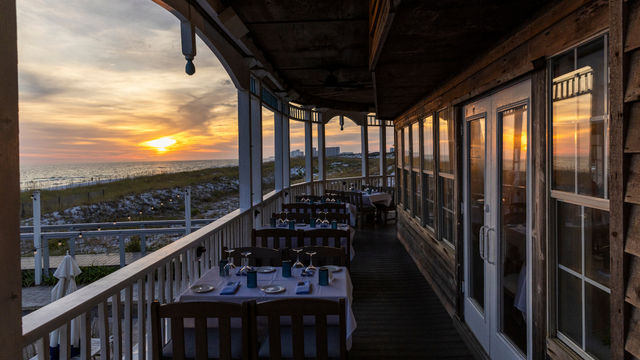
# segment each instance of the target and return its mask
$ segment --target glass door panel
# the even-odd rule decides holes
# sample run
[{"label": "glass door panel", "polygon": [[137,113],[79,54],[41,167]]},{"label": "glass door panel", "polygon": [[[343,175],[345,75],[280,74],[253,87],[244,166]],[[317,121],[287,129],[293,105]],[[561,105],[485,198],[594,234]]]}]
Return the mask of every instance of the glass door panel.
[{"label": "glass door panel", "polygon": [[500,205],[499,229],[500,243],[500,262],[502,287],[499,295],[500,299],[501,324],[500,329],[523,353],[527,354],[527,304],[526,283],[527,235],[528,231],[527,210],[527,127],[528,120],[527,106],[523,105],[499,112],[500,129],[502,136],[498,136],[500,149],[500,192],[501,196]]},{"label": "glass door panel", "polygon": [[485,277],[484,248],[483,244],[485,223],[484,214],[485,190],[485,120],[486,118],[482,117],[468,122],[469,146],[468,181],[469,187],[468,191],[469,207],[469,215],[468,219],[470,232],[469,231],[470,241],[469,258],[471,273],[469,280],[470,296],[477,304],[480,309],[484,311],[485,296]]}]

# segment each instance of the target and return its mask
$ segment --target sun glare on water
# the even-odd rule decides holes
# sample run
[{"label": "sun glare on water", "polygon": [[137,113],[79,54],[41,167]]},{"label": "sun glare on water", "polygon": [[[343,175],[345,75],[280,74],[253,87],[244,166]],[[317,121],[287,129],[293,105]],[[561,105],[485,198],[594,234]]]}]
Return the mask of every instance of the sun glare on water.
[{"label": "sun glare on water", "polygon": [[177,143],[177,140],[174,139],[170,137],[165,137],[153,140],[142,143],[142,145],[143,145],[154,148],[159,152],[164,152],[168,151],[167,148]]}]

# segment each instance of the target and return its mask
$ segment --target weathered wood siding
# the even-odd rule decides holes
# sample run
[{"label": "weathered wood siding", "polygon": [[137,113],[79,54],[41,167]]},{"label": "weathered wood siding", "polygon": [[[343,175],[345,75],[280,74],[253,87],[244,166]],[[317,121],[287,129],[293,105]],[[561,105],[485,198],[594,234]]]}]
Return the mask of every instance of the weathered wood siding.
[{"label": "weathered wood siding", "polygon": [[631,356],[640,359],[640,0],[615,0],[610,2],[611,14],[610,20],[611,98],[611,219],[610,233],[612,276],[611,280],[612,358],[621,359]]},{"label": "weathered wood siding", "polygon": [[412,220],[409,213],[399,208],[397,229],[398,239],[402,242],[409,253],[418,266],[420,270],[431,285],[450,315],[453,316],[455,309],[456,295],[455,266],[455,251],[443,242],[436,240],[428,233],[426,229],[418,225],[416,221]]}]

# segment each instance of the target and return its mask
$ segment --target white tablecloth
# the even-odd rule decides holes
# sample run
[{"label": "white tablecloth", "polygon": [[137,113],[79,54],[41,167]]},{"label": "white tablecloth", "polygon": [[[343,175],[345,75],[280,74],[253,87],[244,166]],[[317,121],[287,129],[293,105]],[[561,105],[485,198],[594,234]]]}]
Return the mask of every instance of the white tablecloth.
[{"label": "white tablecloth", "polygon": [[[215,290],[207,293],[196,293],[188,289],[178,297],[176,301],[219,301],[240,302],[250,300],[263,301],[287,298],[314,298],[332,300],[336,301],[340,298],[345,298],[346,307],[347,349],[351,348],[351,336],[357,325],[351,308],[353,287],[348,270],[344,267],[338,272],[333,273],[335,279],[327,286],[319,286],[318,281],[318,271],[314,277],[300,277],[301,269],[292,269],[292,278],[283,278],[281,273],[282,268],[278,267],[276,271],[271,273],[258,273],[257,288],[246,288],[246,276],[232,276],[228,278],[220,277],[218,267],[213,267],[202,276],[195,284],[211,284],[215,286]],[[222,288],[229,281],[241,281],[241,285],[234,295],[220,295]],[[311,280],[310,294],[296,295],[295,290],[296,283],[302,280]],[[272,284],[282,285],[287,289],[283,292],[276,294],[266,294],[259,289],[263,286]],[[336,319],[328,319],[331,321]]]},{"label": "white tablecloth", "polygon": [[[355,252],[353,246],[353,241],[355,234],[355,230],[349,225],[346,230],[338,226],[338,230],[344,230],[349,232],[349,238],[345,237],[340,239],[340,247],[344,246],[345,248],[349,245],[351,254],[350,256],[350,260],[353,260]],[[304,226],[296,226],[296,230],[302,230],[306,232],[310,232],[319,228],[311,228],[309,224],[305,224]],[[306,236],[311,236],[311,234],[305,235],[304,246],[314,246],[318,244],[311,244],[311,239]],[[292,239],[292,247],[298,247],[297,239]],[[259,229],[274,229],[268,226],[264,226]],[[271,238],[268,242],[271,247],[272,245],[272,241]],[[331,245],[336,247],[336,244]],[[348,243],[346,242],[348,238]]]}]

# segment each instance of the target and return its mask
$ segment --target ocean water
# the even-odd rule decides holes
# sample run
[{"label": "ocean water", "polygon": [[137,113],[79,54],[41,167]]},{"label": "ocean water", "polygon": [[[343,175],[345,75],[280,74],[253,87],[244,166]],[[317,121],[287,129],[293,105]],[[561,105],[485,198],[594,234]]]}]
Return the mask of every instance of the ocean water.
[{"label": "ocean water", "polygon": [[75,164],[77,163],[65,164],[25,165],[20,166],[20,184],[21,190],[43,189],[51,189],[82,185],[97,182],[107,182],[124,178],[198,170],[206,168],[212,168],[238,165],[238,159],[231,159],[227,160],[211,160],[127,162],[93,163]]}]

